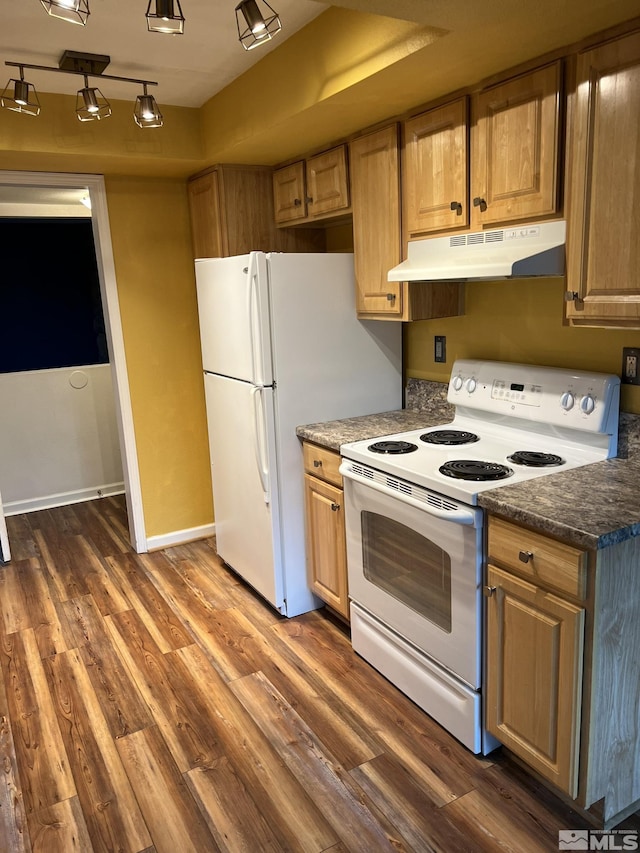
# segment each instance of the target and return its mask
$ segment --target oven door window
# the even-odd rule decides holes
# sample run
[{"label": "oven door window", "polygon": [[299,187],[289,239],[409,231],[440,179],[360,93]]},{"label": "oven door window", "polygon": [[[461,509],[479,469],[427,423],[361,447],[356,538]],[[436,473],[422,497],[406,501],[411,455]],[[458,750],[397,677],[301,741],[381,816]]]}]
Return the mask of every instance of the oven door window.
[{"label": "oven door window", "polygon": [[370,511],[362,511],[361,516],[363,564],[364,574],[367,580],[424,617],[447,633],[451,633],[451,559],[447,552],[414,530],[394,520]]}]

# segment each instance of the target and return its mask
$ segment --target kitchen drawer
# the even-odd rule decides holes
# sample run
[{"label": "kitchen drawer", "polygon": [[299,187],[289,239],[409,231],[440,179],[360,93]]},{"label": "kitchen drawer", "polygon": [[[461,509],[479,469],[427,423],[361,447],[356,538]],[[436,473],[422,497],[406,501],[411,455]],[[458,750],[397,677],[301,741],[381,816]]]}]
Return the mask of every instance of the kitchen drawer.
[{"label": "kitchen drawer", "polygon": [[488,543],[489,561],[498,563],[539,584],[551,586],[579,599],[586,598],[587,552],[549,538],[543,535],[520,527],[497,518],[490,517],[488,529]]},{"label": "kitchen drawer", "polygon": [[305,472],[331,483],[342,488],[343,482],[339,470],[341,459],[339,454],[334,451],[306,442],[303,443],[304,465]]}]

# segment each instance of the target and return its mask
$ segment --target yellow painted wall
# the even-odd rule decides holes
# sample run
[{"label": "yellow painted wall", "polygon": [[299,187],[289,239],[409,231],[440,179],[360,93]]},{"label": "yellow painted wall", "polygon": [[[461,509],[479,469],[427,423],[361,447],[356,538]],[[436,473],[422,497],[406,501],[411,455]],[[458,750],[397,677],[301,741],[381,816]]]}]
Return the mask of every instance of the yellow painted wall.
[{"label": "yellow painted wall", "polygon": [[[565,281],[559,279],[548,279],[466,283],[466,314],[462,317],[407,323],[405,329],[405,359],[407,376],[448,382],[453,362],[456,358],[478,358],[529,364],[533,363],[621,374],[622,346],[640,347],[640,331],[567,327],[563,323]],[[621,409],[640,414],[640,387],[623,386]],[[434,335],[446,335],[447,363],[434,363]]]},{"label": "yellow painted wall", "polygon": [[196,298],[186,186],[182,180],[107,176],[106,187],[139,462],[146,533],[152,536],[212,523],[211,485]]}]

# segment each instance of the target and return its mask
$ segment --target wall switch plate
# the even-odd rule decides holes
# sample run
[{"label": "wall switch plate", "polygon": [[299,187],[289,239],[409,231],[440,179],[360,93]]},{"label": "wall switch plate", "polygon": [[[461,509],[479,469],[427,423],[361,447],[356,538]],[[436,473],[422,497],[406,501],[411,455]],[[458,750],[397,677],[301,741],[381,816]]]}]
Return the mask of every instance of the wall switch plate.
[{"label": "wall switch plate", "polygon": [[640,385],[640,348],[634,348],[624,347],[623,350],[621,377],[621,382],[625,384]]},{"label": "wall switch plate", "polygon": [[446,363],[446,336],[440,336],[436,335],[434,338],[434,361],[437,363]]}]

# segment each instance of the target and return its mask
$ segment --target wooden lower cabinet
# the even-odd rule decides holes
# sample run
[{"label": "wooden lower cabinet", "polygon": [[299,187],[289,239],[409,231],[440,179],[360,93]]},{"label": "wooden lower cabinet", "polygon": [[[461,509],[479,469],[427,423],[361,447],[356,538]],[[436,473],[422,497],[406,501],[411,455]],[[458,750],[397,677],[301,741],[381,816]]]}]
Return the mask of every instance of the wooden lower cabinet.
[{"label": "wooden lower cabinet", "polygon": [[485,709],[487,730],[537,773],[586,809],[598,804],[593,816],[607,829],[640,807],[640,593],[640,536],[589,551],[492,515],[488,519]]},{"label": "wooden lower cabinet", "polygon": [[492,594],[489,600],[487,646],[487,727],[501,742],[559,788],[575,798],[577,793],[584,626],[584,610],[541,588],[489,565],[488,581]]},{"label": "wooden lower cabinet", "polygon": [[338,469],[341,460],[338,454],[305,442],[303,451],[305,470],[304,480],[306,529],[306,552],[308,575],[313,592],[345,619],[349,618],[344,511],[342,482]]}]

